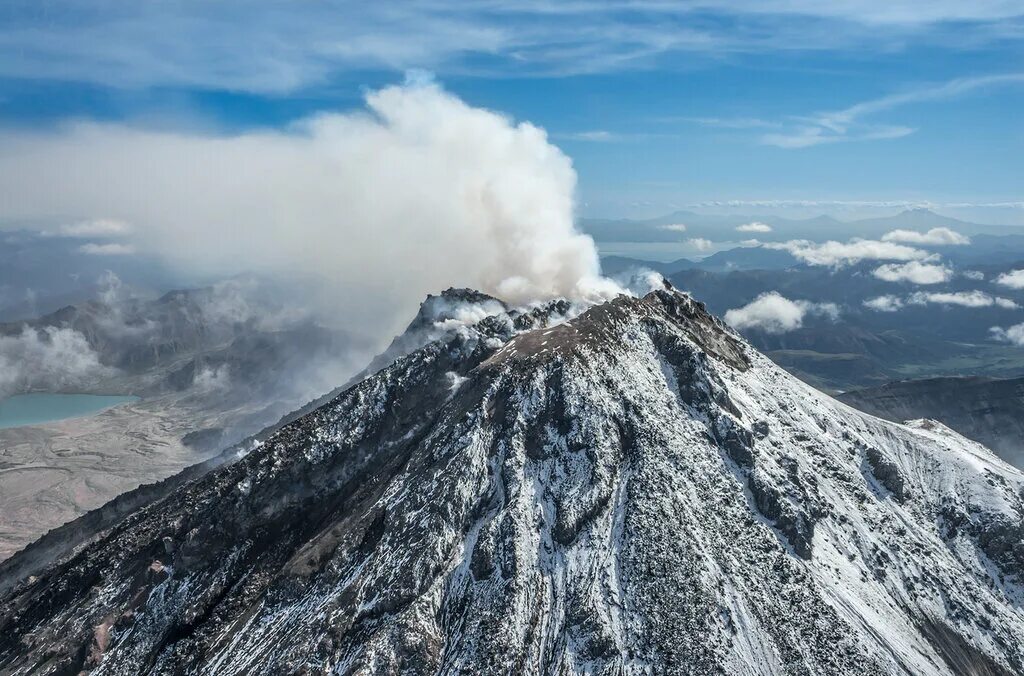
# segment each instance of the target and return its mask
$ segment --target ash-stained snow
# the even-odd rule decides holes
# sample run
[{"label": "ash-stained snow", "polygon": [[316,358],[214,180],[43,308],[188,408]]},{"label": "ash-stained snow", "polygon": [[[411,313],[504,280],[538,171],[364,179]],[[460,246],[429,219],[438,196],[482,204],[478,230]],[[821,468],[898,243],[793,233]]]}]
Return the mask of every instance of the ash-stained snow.
[{"label": "ash-stained snow", "polygon": [[859,413],[803,384],[763,358],[689,296],[668,290],[618,299],[579,314],[565,303],[514,311],[481,294],[462,290],[434,298],[389,354],[394,361],[241,456],[139,511],[0,599],[0,674],[186,674],[379,673],[1008,674],[1024,672],[1024,476],[982,447],[929,420],[900,426]]}]

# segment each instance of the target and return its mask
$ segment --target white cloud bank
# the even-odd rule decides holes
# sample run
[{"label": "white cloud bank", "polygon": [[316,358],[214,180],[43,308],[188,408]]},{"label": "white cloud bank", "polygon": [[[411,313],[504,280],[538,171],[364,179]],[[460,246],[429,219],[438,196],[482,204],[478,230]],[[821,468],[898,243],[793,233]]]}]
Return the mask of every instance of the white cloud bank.
[{"label": "white cloud bank", "polygon": [[886,281],[893,282],[907,281],[914,284],[925,285],[936,284],[949,281],[953,277],[953,272],[950,268],[940,265],[922,263],[918,261],[912,261],[902,264],[887,264],[875,269],[872,273],[876,278]]},{"label": "white cloud bank", "polygon": [[789,251],[794,257],[811,265],[830,266],[839,266],[855,264],[863,260],[885,260],[900,261],[923,260],[933,255],[922,250],[896,243],[873,240],[854,239],[848,242],[829,241],[822,243],[817,243],[806,240],[791,240],[787,242],[763,244],[765,248]]},{"label": "white cloud bank", "polygon": [[814,303],[800,300],[794,301],[786,298],[777,292],[772,291],[762,294],[750,303],[740,308],[731,309],[726,312],[724,318],[727,323],[739,330],[754,329],[773,334],[785,333],[802,327],[807,314],[818,314],[834,320],[838,318],[839,307],[831,303]]},{"label": "white cloud bank", "polygon": [[[143,130],[121,125],[75,124],[50,133],[0,135],[0,199],[8,218],[45,218],[60,214],[101,215],[134,224],[135,232],[127,243],[141,253],[158,254],[185,271],[222,276],[248,271],[305,278],[320,307],[381,339],[399,329],[425,295],[454,285],[474,287],[516,303],[562,296],[595,301],[619,293],[617,285],[599,276],[597,247],[574,227],[575,172],[569,158],[548,141],[544,130],[468,104],[422,78],[402,86],[392,86],[366,94],[366,111],[314,116],[281,131],[256,131],[227,135]],[[92,247],[90,252],[112,254],[115,250]]]},{"label": "white cloud bank", "polygon": [[1024,269],[1020,270],[1016,270],[999,275],[994,281],[998,284],[1013,289],[1024,289]]},{"label": "white cloud bank", "polygon": [[882,237],[882,241],[889,241],[923,245],[967,245],[971,243],[969,238],[945,227],[937,227],[924,232],[900,229],[889,232]]}]

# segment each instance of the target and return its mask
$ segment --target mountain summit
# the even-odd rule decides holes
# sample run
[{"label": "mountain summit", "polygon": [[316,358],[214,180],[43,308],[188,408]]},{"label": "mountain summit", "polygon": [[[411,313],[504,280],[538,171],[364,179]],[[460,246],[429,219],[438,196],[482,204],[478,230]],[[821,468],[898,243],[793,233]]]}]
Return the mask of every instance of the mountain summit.
[{"label": "mountain summit", "polygon": [[12,587],[0,597],[0,674],[201,674],[397,673],[1000,674],[1024,673],[1024,476],[983,448],[930,421],[901,426],[857,412],[790,377],[689,297],[666,287],[641,297],[621,297],[577,315],[565,301],[518,311],[479,293],[453,290],[429,300],[384,367],[223,465],[154,500]]}]

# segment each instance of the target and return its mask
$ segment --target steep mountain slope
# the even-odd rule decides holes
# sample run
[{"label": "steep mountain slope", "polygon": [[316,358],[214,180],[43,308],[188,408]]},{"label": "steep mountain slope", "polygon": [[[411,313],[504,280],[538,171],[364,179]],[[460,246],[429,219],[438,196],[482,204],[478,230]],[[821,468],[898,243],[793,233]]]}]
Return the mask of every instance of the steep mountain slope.
[{"label": "steep mountain slope", "polygon": [[983,444],[1017,467],[1024,468],[1024,378],[1004,379],[977,377],[951,377],[922,379],[896,382],[879,387],[845,393],[837,398],[848,404],[873,415],[896,421],[923,418],[930,418],[940,421],[967,437]]},{"label": "steep mountain slope", "polygon": [[575,316],[566,302],[517,312],[483,296],[454,291],[425,305],[415,334],[432,339],[211,472],[148,504],[0,597],[0,673],[259,673],[934,673],[1006,674],[1024,671],[1024,504],[1024,476],[985,449],[932,422],[903,427],[856,412],[801,383],[761,356],[685,294],[660,289],[642,298],[620,298]]}]

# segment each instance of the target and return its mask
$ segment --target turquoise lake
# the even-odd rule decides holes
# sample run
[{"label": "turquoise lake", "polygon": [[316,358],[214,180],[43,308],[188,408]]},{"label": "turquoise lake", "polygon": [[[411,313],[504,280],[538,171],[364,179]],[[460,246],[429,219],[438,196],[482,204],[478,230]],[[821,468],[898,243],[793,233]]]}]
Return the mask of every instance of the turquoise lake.
[{"label": "turquoise lake", "polygon": [[71,418],[87,416],[117,405],[136,401],[140,398],[133,396],[74,394],[57,394],[37,393],[17,395],[0,401],[0,429],[13,427],[51,422]]}]

